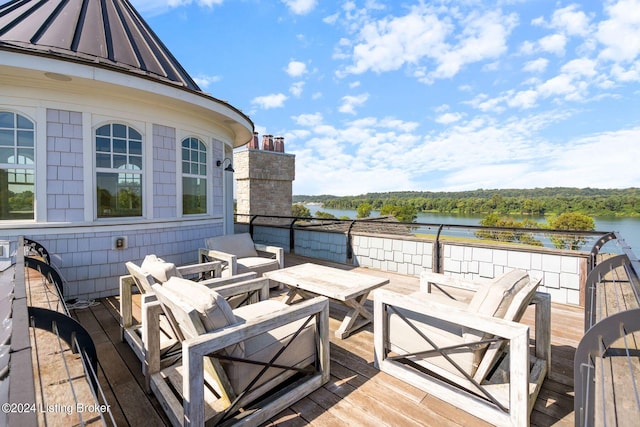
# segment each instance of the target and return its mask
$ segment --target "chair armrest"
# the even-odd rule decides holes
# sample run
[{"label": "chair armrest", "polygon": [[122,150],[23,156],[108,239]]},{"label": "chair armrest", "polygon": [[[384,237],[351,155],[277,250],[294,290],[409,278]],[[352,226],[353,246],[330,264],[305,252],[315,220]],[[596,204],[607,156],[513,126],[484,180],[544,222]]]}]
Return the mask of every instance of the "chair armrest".
[{"label": "chair armrest", "polygon": [[248,272],[246,273],[238,274],[233,276],[225,277],[218,277],[211,279],[202,280],[197,282],[213,289],[220,286],[241,282],[257,278],[257,273],[253,272]]},{"label": "chair armrest", "polygon": [[238,324],[196,337],[184,341],[182,347],[183,374],[184,417],[191,421],[192,425],[204,425],[204,413],[201,402],[204,398],[204,357],[229,346],[298,320],[314,315],[316,316],[318,336],[318,361],[323,383],[329,379],[329,349],[328,322],[329,306],[328,299],[322,296],[314,298],[250,320],[243,324]]},{"label": "chair armrest", "polygon": [[195,274],[208,273],[212,273],[211,277],[215,278],[220,276],[222,269],[222,262],[218,261],[212,261],[208,262],[205,262],[177,267],[177,271],[183,276]]},{"label": "chair armrest", "polygon": [[225,262],[229,270],[231,275],[237,275],[237,256],[232,254],[210,249],[200,248],[199,251],[199,257],[201,261],[205,261],[208,259],[212,259],[222,261],[224,266]]},{"label": "chair armrest", "polygon": [[279,268],[284,268],[284,252],[283,248],[275,246],[260,244],[254,244],[256,251],[267,252],[275,255],[275,257],[279,264]]},{"label": "chair armrest", "polygon": [[257,302],[269,299],[269,278],[256,278],[242,282],[227,284],[213,288],[217,292],[225,299],[238,295],[241,295],[256,291],[259,291],[259,297]]},{"label": "chair armrest", "polygon": [[432,272],[425,271],[420,274],[420,290],[431,294],[431,289],[432,285],[436,285],[440,290],[440,286],[445,286],[475,292],[484,284],[482,282],[474,281]]},{"label": "chair armrest", "polygon": [[528,335],[529,327],[523,324],[476,313],[431,300],[427,297],[423,298],[416,298],[410,295],[404,295],[384,289],[375,289],[374,294],[374,318],[380,317],[382,319],[387,311],[388,306],[395,307],[427,315],[431,317],[489,334],[509,339],[515,338],[525,334],[528,342]]}]

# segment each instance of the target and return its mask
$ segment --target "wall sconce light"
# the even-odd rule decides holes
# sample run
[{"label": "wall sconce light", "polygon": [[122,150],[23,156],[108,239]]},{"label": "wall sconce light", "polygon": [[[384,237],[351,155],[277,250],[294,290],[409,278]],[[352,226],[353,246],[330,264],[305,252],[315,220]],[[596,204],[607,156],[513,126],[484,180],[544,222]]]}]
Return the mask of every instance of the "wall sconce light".
[{"label": "wall sconce light", "polygon": [[232,162],[230,158],[226,158],[223,160],[217,160],[216,165],[216,166],[220,167],[222,164],[223,166],[226,161],[229,161],[228,167],[224,168],[224,171],[231,172],[235,172],[232,166]]}]

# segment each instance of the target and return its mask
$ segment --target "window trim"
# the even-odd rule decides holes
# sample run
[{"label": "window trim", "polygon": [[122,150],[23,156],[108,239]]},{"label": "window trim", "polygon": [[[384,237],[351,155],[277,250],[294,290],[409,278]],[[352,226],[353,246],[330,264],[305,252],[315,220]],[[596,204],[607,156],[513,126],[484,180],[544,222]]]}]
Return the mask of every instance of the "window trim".
[{"label": "window trim", "polygon": [[[147,165],[146,140],[145,132],[140,130],[140,126],[136,126],[130,123],[119,120],[104,120],[92,126],[91,132],[92,148],[91,152],[92,162],[92,173],[93,217],[94,221],[105,221],[125,219],[130,220],[140,220],[146,218],[147,204],[145,195],[147,192],[146,178],[148,173],[144,172],[148,169]],[[140,215],[128,216],[99,216],[98,198],[98,194],[97,190],[99,173],[118,173],[135,174],[140,176],[140,195],[141,211]],[[126,127],[126,137],[127,145],[126,154],[127,160],[125,164],[129,163],[129,143],[132,140],[129,134],[131,129],[140,134],[140,154],[134,154],[135,157],[140,157],[140,170],[130,169],[109,168],[98,166],[97,158],[98,152],[97,146],[98,142],[98,130],[106,126],[110,126],[110,132],[109,139],[112,141],[114,137],[113,132],[113,125],[121,125]],[[111,145],[111,164],[113,167],[113,156],[114,154],[113,145]]]},{"label": "window trim", "polygon": [[0,169],[7,170],[13,169],[19,171],[31,171],[32,175],[32,191],[34,199],[31,210],[32,214],[31,218],[0,218],[0,221],[15,222],[34,222],[37,218],[37,201],[38,177],[41,175],[37,173],[38,157],[38,139],[39,135],[38,128],[38,121],[33,118],[33,114],[29,114],[6,106],[0,106],[0,113],[11,113],[14,117],[14,123],[12,128],[4,128],[7,129],[12,129],[14,133],[13,138],[14,138],[12,147],[14,151],[14,158],[19,157],[18,152],[19,146],[17,132],[21,130],[18,126],[16,117],[19,116],[29,121],[32,126],[32,144],[30,148],[32,149],[32,164],[16,162],[12,163],[0,163]]},{"label": "window trim", "polygon": [[[210,215],[211,211],[212,195],[212,176],[211,172],[212,162],[211,145],[206,138],[190,133],[180,136],[176,142],[177,150],[179,150],[177,157],[177,170],[176,183],[178,188],[177,195],[177,206],[180,217],[188,217],[190,218]],[[184,213],[184,177],[191,178],[201,178],[206,180],[205,197],[205,211],[198,213]],[[205,160],[205,175],[185,173],[183,169],[183,143],[190,139],[194,139],[204,146]]]}]

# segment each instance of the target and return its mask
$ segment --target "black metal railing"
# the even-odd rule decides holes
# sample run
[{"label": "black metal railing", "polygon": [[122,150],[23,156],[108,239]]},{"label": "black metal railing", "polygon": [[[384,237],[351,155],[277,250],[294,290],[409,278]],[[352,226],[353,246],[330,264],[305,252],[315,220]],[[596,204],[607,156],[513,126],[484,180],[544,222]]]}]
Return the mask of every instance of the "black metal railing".
[{"label": "black metal railing", "polygon": [[[10,393],[2,403],[7,403],[11,409],[15,405],[16,411],[6,414],[6,425],[37,425],[36,417],[37,411],[19,410],[32,407],[36,408],[36,389],[41,391],[46,385],[40,384],[36,388],[32,356],[32,349],[38,345],[33,339],[37,341],[36,334],[30,339],[29,327],[51,332],[59,342],[60,350],[54,353],[63,357],[62,366],[66,369],[67,383],[71,389],[69,393],[75,401],[71,402],[58,402],[66,408],[79,408],[78,394],[74,384],[77,380],[76,374],[72,375],[64,355],[66,351],[63,342],[73,352],[79,354],[95,405],[100,408],[99,417],[104,425],[115,425],[115,421],[100,385],[98,378],[99,365],[95,346],[89,333],[77,321],[72,318],[64,299],[64,284],[60,275],[52,264],[48,251],[39,243],[29,239],[19,238],[15,266],[14,279],[15,297],[13,301],[13,329],[11,335],[10,369],[6,372]],[[27,293],[28,269],[41,274],[44,279],[55,291],[47,308],[31,306]],[[83,425],[96,422],[95,413],[84,413],[78,410],[75,425]]]},{"label": "black metal railing", "polygon": [[[606,425],[608,420],[614,420],[619,416],[635,419],[640,415],[640,348],[633,334],[640,331],[640,263],[634,253],[618,233],[609,233],[597,241],[591,252],[592,265],[586,280],[585,315],[584,325],[585,333],[576,350],[574,361],[574,381],[575,395],[574,400],[575,426]],[[610,240],[617,240],[624,253],[614,256],[601,256],[600,251],[603,245]],[[616,388],[618,396],[614,398],[609,391]],[[622,405],[618,399],[626,399]]]}]

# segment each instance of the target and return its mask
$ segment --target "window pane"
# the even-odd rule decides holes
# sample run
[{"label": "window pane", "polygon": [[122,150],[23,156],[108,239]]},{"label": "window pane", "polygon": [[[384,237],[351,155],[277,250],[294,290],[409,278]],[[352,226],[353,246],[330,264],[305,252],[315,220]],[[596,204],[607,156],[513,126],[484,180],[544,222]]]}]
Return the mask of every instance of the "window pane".
[{"label": "window pane", "polygon": [[139,174],[113,173],[97,173],[97,214],[99,218],[110,217],[142,216],[142,176]]},{"label": "window pane", "polygon": [[14,114],[9,112],[0,112],[0,128],[14,128]]},{"label": "window pane", "polygon": [[206,153],[204,152],[200,152],[199,158],[199,162],[203,164],[206,164]]},{"label": "window pane", "polygon": [[114,139],[113,142],[113,152],[118,153],[126,153],[127,140],[118,139]]},{"label": "window pane", "polygon": [[142,157],[134,156],[129,156],[129,161],[130,169],[138,170],[142,170]]},{"label": "window pane", "polygon": [[111,168],[111,155],[109,154],[97,154],[96,157],[96,167],[101,168]]},{"label": "window pane", "polygon": [[182,152],[182,157],[183,161],[190,161],[190,150],[188,149],[183,149]]},{"label": "window pane", "polygon": [[0,147],[0,163],[13,163],[14,159],[14,151],[16,151],[12,148],[4,148]]},{"label": "window pane", "polygon": [[127,158],[126,156],[118,155],[114,155],[113,158],[113,168],[119,169],[124,168],[127,164]]},{"label": "window pane", "polygon": [[130,141],[129,144],[129,153],[131,154],[138,155],[142,155],[142,144],[143,143],[139,142]]},{"label": "window pane", "polygon": [[142,138],[141,134],[132,128],[129,128],[129,138],[133,140],[137,140],[141,141],[142,139]]},{"label": "window pane", "polygon": [[96,130],[96,135],[103,136],[110,136],[111,134],[111,130],[110,125],[104,125]]},{"label": "window pane", "polygon": [[34,145],[34,139],[33,141],[34,133],[31,131],[17,131],[17,144],[18,146],[29,147],[33,147]]},{"label": "window pane", "polygon": [[33,123],[28,119],[25,117],[18,114],[17,117],[17,128],[20,129],[34,129]]},{"label": "window pane", "polygon": [[206,176],[206,165],[200,165],[199,175]]},{"label": "window pane", "polygon": [[0,146],[8,146],[12,147],[15,146],[14,131],[12,130],[0,130]]},{"label": "window pane", "polygon": [[34,219],[34,174],[33,170],[11,169],[8,170],[0,169],[0,201],[4,201],[0,205],[0,220],[29,219]]},{"label": "window pane", "polygon": [[110,139],[107,138],[97,137],[96,140],[96,150],[100,152],[111,152]]},{"label": "window pane", "polygon": [[183,212],[185,215],[192,214],[202,214],[206,213],[206,180],[197,178],[183,177]]},{"label": "window pane", "polygon": [[184,162],[183,160],[182,165],[182,170],[183,174],[188,174],[190,170],[190,163],[188,162]]},{"label": "window pane", "polygon": [[113,137],[122,138],[126,138],[127,136],[127,128],[125,125],[119,124],[113,124],[112,127],[113,132],[112,135]]},{"label": "window pane", "polygon": [[34,162],[34,150],[31,148],[19,148],[18,151],[18,162],[16,163],[23,165],[32,165]]}]

